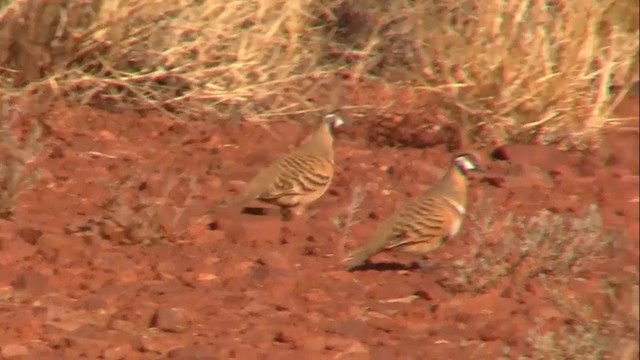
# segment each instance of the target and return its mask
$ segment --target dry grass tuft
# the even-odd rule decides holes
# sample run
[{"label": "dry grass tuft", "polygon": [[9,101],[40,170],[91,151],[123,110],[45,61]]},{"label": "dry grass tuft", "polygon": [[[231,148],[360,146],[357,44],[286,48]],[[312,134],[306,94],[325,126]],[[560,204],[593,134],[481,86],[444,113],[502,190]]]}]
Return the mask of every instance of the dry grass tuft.
[{"label": "dry grass tuft", "polygon": [[380,2],[345,0],[196,1],[166,0],[71,1],[16,0],[0,2],[0,87],[15,94],[42,89],[75,102],[114,108],[130,107],[161,111],[176,117],[217,116],[261,120],[302,114],[320,109],[324,79],[335,72],[348,76],[355,84],[374,76],[388,83],[404,83],[437,96],[453,118],[478,137],[493,141],[522,140],[592,145],[600,129],[612,120],[612,110],[621,97],[611,94],[610,87],[616,84],[622,97],[638,77],[638,10],[635,1],[581,0],[478,1],[446,2],[431,0]]},{"label": "dry grass tuft", "polygon": [[357,214],[361,209],[361,205],[364,198],[364,193],[361,185],[358,184],[353,187],[351,201],[345,209],[344,213],[332,219],[334,225],[341,234],[338,244],[337,251],[338,258],[341,260],[345,258],[345,245],[351,231],[352,227],[358,224]]},{"label": "dry grass tuft", "polygon": [[38,169],[32,166],[33,162],[43,149],[39,141],[44,129],[39,122],[22,114],[4,98],[0,98],[0,218],[9,218],[13,214],[17,197],[21,191],[33,184],[39,177]]},{"label": "dry grass tuft", "polygon": [[105,184],[110,196],[106,202],[98,205],[102,208],[104,215],[100,223],[100,235],[117,245],[153,245],[165,242],[178,242],[187,230],[182,221],[186,209],[190,206],[197,191],[197,179],[193,176],[174,176],[166,179],[161,188],[155,191],[145,182],[134,181],[133,178],[118,186],[109,183]]}]

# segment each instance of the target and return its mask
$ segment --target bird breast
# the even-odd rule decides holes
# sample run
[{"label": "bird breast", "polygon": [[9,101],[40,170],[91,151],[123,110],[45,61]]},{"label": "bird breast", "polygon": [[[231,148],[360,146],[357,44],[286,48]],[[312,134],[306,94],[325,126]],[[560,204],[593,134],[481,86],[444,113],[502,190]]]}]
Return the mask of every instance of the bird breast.
[{"label": "bird breast", "polygon": [[450,199],[446,199],[446,201],[449,206],[449,210],[450,216],[449,215],[450,223],[449,229],[448,236],[451,237],[455,236],[460,230],[462,222],[462,218],[465,213],[465,208],[460,204],[454,200]]}]

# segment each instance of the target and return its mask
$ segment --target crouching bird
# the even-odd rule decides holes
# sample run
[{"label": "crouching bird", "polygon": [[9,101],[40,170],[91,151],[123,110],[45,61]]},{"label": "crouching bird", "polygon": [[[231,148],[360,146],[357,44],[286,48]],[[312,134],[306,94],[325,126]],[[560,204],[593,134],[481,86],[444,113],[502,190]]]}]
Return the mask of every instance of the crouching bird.
[{"label": "crouching bird", "polygon": [[279,206],[284,221],[288,219],[292,213],[298,216],[304,213],[308,205],[321,197],[329,187],[333,178],[334,170],[333,130],[346,123],[335,111],[329,113],[320,121],[315,130],[304,139],[296,149],[278,159],[258,173],[246,186],[236,198],[229,201],[226,205],[237,208],[244,208],[247,204],[255,199],[263,203]]},{"label": "crouching bird", "polygon": [[471,171],[480,171],[479,157],[472,153],[462,153],[452,159],[449,169],[440,180],[423,193],[390,216],[379,225],[368,242],[345,257],[343,264],[349,272],[363,265],[371,257],[383,251],[400,251],[416,255],[424,255],[438,248],[448,239],[456,235],[460,229],[466,210],[467,201],[468,175]]}]

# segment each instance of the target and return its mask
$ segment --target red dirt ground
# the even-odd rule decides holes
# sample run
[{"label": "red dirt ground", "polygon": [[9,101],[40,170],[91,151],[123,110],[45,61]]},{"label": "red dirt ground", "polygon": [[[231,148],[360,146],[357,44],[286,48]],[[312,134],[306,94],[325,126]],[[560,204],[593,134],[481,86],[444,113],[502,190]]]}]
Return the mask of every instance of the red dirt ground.
[{"label": "red dirt ground", "polygon": [[[0,358],[202,359],[215,358],[290,358],[301,354],[313,359],[438,359],[513,358],[534,351],[527,337],[536,326],[549,330],[579,322],[570,312],[557,308],[537,278],[504,279],[477,292],[448,286],[456,279],[455,260],[467,258],[475,235],[469,220],[460,235],[427,258],[435,267],[429,272],[405,266],[419,259],[399,254],[381,254],[372,260],[387,267],[349,273],[336,266],[341,235],[331,219],[345,212],[355,185],[363,186],[365,197],[346,246],[350,249],[364,241],[377,221],[437,178],[452,156],[446,146],[415,148],[378,148],[380,142],[398,143],[398,139],[385,139],[381,128],[369,127],[368,141],[363,119],[356,119],[353,130],[336,136],[337,175],[329,192],[311,207],[312,219],[299,218],[282,225],[278,216],[241,214],[201,215],[288,147],[303,134],[300,125],[275,124],[269,128],[244,123],[216,126],[203,122],[180,123],[157,115],[114,114],[88,109],[57,106],[44,117],[52,129],[45,137],[43,152],[32,165],[40,169],[40,180],[19,194],[15,215],[0,222]],[[491,199],[496,213],[532,214],[536,209],[577,216],[591,204],[599,204],[606,227],[620,230],[608,258],[589,262],[578,279],[566,274],[565,295],[592,307],[596,320],[608,315],[634,323],[631,286],[638,283],[638,120],[625,129],[610,132],[603,150],[597,154],[562,153],[548,147],[507,145],[508,161],[487,159],[490,181],[473,180],[471,186],[471,212],[481,216],[485,213],[473,205],[478,198]],[[637,117],[637,98],[622,105],[621,112]],[[614,335],[620,339],[637,337],[637,327],[631,326]],[[616,290],[614,295],[601,289],[604,279]],[[427,116],[414,113],[399,124]]]}]

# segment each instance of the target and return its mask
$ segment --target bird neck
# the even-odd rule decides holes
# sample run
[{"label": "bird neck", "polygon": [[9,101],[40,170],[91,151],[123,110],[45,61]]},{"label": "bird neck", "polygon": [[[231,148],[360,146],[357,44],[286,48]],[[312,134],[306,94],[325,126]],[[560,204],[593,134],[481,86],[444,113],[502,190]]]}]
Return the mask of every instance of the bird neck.
[{"label": "bird neck", "polygon": [[449,199],[457,209],[463,213],[466,211],[467,199],[468,177],[455,165],[449,168],[439,185],[441,193]]},{"label": "bird neck", "polygon": [[333,137],[328,123],[321,123],[317,129],[304,140],[300,147],[300,150],[313,153],[325,157],[332,163],[334,162],[333,153]]}]

